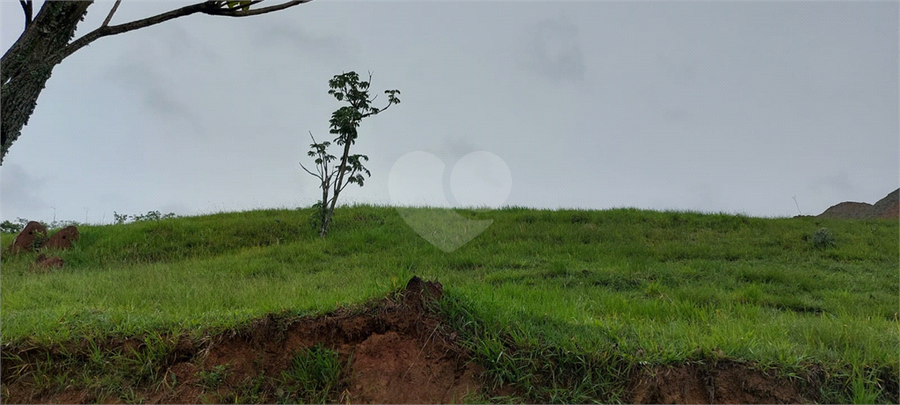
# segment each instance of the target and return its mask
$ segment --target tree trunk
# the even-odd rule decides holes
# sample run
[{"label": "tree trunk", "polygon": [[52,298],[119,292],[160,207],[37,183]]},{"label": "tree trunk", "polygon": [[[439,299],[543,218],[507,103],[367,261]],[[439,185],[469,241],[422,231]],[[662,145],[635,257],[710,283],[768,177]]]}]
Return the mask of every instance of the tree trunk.
[{"label": "tree trunk", "polygon": [[329,229],[332,213],[331,211],[327,211],[323,213],[323,218],[321,226],[319,232],[320,237],[326,237]]},{"label": "tree trunk", "polygon": [[5,53],[0,61],[0,76],[2,76],[2,88],[0,92],[0,147],[0,165],[11,146],[19,136],[24,125],[26,125],[37,104],[37,99],[51,75],[53,69],[65,57],[61,52],[71,40],[78,25],[84,18],[92,1],[47,1],[13,46]]},{"label": "tree trunk", "polygon": [[348,137],[348,139],[345,143],[340,165],[337,170],[338,179],[334,187],[333,194],[330,205],[325,213],[320,231],[320,236],[325,237],[327,234],[338,197],[342,189],[344,179],[344,175],[348,159],[349,151],[351,144],[350,139],[354,139]]},{"label": "tree trunk", "polygon": [[328,228],[328,223],[331,217],[327,214],[328,211],[329,183],[327,173],[327,169],[326,167],[321,187],[323,191],[321,206],[319,215],[320,223],[319,235],[324,238],[327,234]]}]

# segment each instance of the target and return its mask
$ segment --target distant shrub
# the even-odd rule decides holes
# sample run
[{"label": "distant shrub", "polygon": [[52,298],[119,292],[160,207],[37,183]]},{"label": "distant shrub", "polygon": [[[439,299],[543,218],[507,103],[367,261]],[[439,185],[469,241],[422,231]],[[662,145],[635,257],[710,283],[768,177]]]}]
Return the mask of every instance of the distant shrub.
[{"label": "distant shrub", "polygon": [[[0,225],[0,232],[5,233],[20,233],[30,221],[25,218],[17,218],[16,222],[12,222],[8,220],[4,220]],[[75,221],[59,221],[55,220],[49,224],[42,221],[36,221],[48,229],[59,229],[71,225],[76,226],[80,226],[81,224]]]},{"label": "distant shrub", "polygon": [[161,214],[161,211],[149,211],[145,214],[130,215],[124,214],[119,214],[114,210],[114,219],[116,224],[125,224],[130,218],[132,222],[151,221],[156,221],[178,217],[175,213]]},{"label": "distant shrub", "polygon": [[114,215],[114,219],[116,224],[123,224],[128,220],[129,216],[126,214],[118,214],[115,210],[113,214]]},{"label": "distant shrub", "polygon": [[828,228],[821,228],[814,233],[812,239],[813,246],[820,249],[823,249],[836,246],[835,239],[831,232]]},{"label": "distant shrub", "polygon": [[8,220],[4,220],[0,225],[0,232],[5,233],[19,233],[24,228],[24,224],[21,223],[21,221],[18,223],[14,223]]},{"label": "distant shrub", "polygon": [[79,222],[70,220],[55,220],[49,224],[42,223],[49,229],[60,229],[69,226],[77,226],[75,227],[85,225]]},{"label": "distant shrub", "polygon": [[177,214],[171,213],[165,214],[161,214],[160,211],[148,211],[147,214],[140,215],[136,215],[132,216],[132,217],[135,222],[146,221],[157,221],[165,219],[175,218]]}]

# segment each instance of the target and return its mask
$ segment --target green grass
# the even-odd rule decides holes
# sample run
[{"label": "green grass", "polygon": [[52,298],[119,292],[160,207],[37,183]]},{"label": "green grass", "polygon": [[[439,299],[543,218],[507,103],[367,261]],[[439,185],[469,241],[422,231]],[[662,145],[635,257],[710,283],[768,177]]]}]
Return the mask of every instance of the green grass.
[{"label": "green grass", "polygon": [[[717,357],[755,362],[791,374],[815,364],[825,368],[833,384],[823,389],[824,399],[867,402],[895,400],[898,375],[900,263],[899,222],[886,220],[857,221],[809,218],[764,219],[735,215],[621,209],[598,211],[507,209],[493,211],[455,210],[466,218],[494,220],[486,231],[454,252],[446,253],[420,238],[391,207],[356,206],[339,209],[329,238],[319,238],[309,221],[312,210],[271,210],[221,214],[116,225],[79,227],[82,237],[74,249],[58,253],[67,262],[62,269],[40,274],[30,269],[37,253],[2,257],[0,284],[0,343],[50,344],[99,335],[143,336],[148,333],[196,334],[233,327],[270,313],[318,314],[386,295],[414,275],[442,282],[449,298],[443,309],[465,333],[465,340],[497,383],[516,383],[530,398],[549,401],[622,400],[622,378],[634,364],[668,364]],[[827,228],[833,244],[816,243],[821,228]],[[8,246],[13,235],[2,235],[2,246]]]},{"label": "green grass", "polygon": [[295,355],[288,370],[282,372],[282,387],[293,394],[279,400],[280,403],[290,403],[323,404],[328,402],[329,396],[334,388],[338,386],[342,366],[338,353],[320,345],[316,345]]}]

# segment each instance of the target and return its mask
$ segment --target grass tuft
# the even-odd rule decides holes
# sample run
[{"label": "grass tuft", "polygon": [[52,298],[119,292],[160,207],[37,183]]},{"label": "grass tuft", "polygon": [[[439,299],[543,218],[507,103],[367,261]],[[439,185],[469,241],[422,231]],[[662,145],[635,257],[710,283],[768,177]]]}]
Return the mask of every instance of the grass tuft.
[{"label": "grass tuft", "polygon": [[338,384],[342,366],[338,353],[323,346],[317,345],[306,349],[295,355],[288,370],[281,373],[282,385],[288,392],[287,401],[299,403],[313,403],[322,404],[327,402]]}]

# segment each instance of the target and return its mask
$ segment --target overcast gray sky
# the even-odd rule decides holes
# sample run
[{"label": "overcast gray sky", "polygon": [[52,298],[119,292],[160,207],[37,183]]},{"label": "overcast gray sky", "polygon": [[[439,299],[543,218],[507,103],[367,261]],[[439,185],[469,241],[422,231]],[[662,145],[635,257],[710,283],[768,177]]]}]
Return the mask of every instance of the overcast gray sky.
[{"label": "overcast gray sky", "polygon": [[[898,187],[898,1],[862,2],[357,2],[318,0],[281,12],[239,19],[195,15],[94,42],[56,67],[34,113],[0,168],[2,219],[69,220],[111,223],[114,212],[133,214],[156,210],[184,215],[263,208],[309,206],[318,198],[317,180],[302,171],[297,162],[308,163],[309,130],[320,140],[328,139],[329,115],[342,105],[327,94],[327,80],[345,71],[373,72],[373,90],[400,89],[402,103],[363,122],[354,152],[368,155],[372,176],[363,188],[348,186],[341,201],[386,204],[477,204],[601,209],[623,207],[741,213],[756,216],[796,216],[795,195],[803,214],[817,214],[836,203],[849,200],[873,203]],[[189,3],[125,1],[111,22],[117,25]],[[23,29],[23,14],[17,1],[2,0],[2,47],[7,50]],[[76,37],[98,27],[113,3],[101,1],[92,6]]]}]

